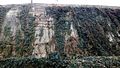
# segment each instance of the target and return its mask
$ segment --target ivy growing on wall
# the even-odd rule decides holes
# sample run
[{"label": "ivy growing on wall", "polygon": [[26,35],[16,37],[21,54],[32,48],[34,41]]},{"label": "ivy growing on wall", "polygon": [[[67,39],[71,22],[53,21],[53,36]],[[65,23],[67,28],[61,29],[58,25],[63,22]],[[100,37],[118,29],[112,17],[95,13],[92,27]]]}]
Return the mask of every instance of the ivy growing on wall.
[{"label": "ivy growing on wall", "polygon": [[[90,55],[100,55],[98,56],[107,55],[120,55],[119,51],[120,52],[118,49],[120,48],[118,45],[119,45],[119,35],[118,37],[119,31],[118,33],[119,29],[120,21],[119,17],[120,17],[118,14],[120,13],[120,10],[118,9],[104,8],[88,7],[68,7],[54,6],[52,7],[48,7],[46,8],[47,14],[52,16],[56,20],[55,23],[55,33],[56,39],[58,44],[56,45],[62,46],[61,42],[61,40],[63,44],[64,42],[64,36],[60,34],[62,33],[64,34],[65,27],[66,21],[65,17],[67,16],[67,12],[71,12],[71,10],[73,14],[71,14],[72,18],[67,21],[73,20],[72,21],[74,26],[77,30],[79,42],[79,46],[82,50],[84,52],[83,54],[87,56]],[[108,36],[109,33],[112,33],[112,39],[113,41],[111,42],[109,37]],[[67,27],[69,27],[68,25]]]},{"label": "ivy growing on wall", "polygon": [[[58,49],[59,52],[62,53],[63,53],[65,42],[65,37],[66,33],[70,34],[70,29],[71,21],[67,20],[66,17],[67,17],[66,13],[70,11],[67,10],[62,8],[63,7],[59,8],[48,8],[50,7],[46,8],[46,10],[47,14],[51,16],[55,19],[54,24],[55,28],[54,26],[55,36],[55,37]],[[51,11],[52,10],[54,11]]]},{"label": "ivy growing on wall", "polygon": [[0,6],[0,34],[2,30],[2,25],[4,21],[6,14],[10,8],[5,8],[7,7]]},{"label": "ivy growing on wall", "polygon": [[27,56],[31,54],[32,52],[32,45],[34,41],[35,28],[35,24],[34,23],[35,17],[31,15],[33,14],[30,14],[30,9],[32,8],[28,5],[23,6],[21,8],[21,12],[19,13],[19,17],[18,17],[20,21],[21,29],[23,33],[23,39],[22,40],[18,39],[20,38],[16,38],[16,41],[19,46],[18,40],[20,42],[21,41],[23,41],[21,42],[22,44],[21,50],[18,51],[24,52],[21,54],[25,55],[26,53]]},{"label": "ivy growing on wall", "polygon": [[8,25],[7,24],[4,28],[4,33],[3,31],[4,37],[4,42],[8,44],[10,44],[11,40],[12,40],[12,36],[11,27]]}]

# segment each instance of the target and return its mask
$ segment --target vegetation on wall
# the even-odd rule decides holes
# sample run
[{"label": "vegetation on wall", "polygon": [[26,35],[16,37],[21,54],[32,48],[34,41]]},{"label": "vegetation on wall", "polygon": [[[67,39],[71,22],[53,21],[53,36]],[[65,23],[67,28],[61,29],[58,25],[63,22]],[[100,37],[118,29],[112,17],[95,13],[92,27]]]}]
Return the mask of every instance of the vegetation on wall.
[{"label": "vegetation on wall", "polygon": [[[64,42],[64,40],[62,39],[59,41],[60,39],[58,40],[59,37],[60,36],[60,38],[65,38],[64,37],[64,34],[62,37],[61,33],[65,34],[64,33],[65,29],[64,30],[66,24],[65,21],[66,21],[65,18],[66,17],[68,12],[73,12],[70,15],[73,17],[68,21],[72,20],[73,23],[75,28],[77,29],[77,31],[79,38],[79,45],[80,49],[84,52],[83,55],[86,56],[90,56],[94,55],[99,56],[116,55],[116,56],[120,55],[119,39],[119,33],[120,19],[119,15],[120,11],[119,9],[103,8],[87,7],[66,7],[54,6],[52,7],[48,7],[46,8],[47,14],[51,16],[56,19],[55,24],[56,29],[55,30],[56,39],[59,46],[63,46]],[[110,38],[110,34],[112,36]],[[112,37],[112,40],[111,42],[111,38]],[[58,37],[56,36],[59,35],[59,36]],[[67,27],[69,27],[68,25]]]},{"label": "vegetation on wall", "polygon": [[4,41],[6,44],[10,44],[12,41],[12,36],[11,27],[8,25],[7,24],[4,28],[4,33],[3,31],[4,37]]},{"label": "vegetation on wall", "polygon": [[11,28],[9,25],[7,25],[4,27],[4,31],[2,31],[2,29],[4,22],[5,17],[10,8],[9,6],[9,8],[7,7],[0,6],[0,37],[3,33],[4,35],[4,37],[2,38],[0,38],[0,59],[4,57],[4,58],[9,57],[11,56],[12,52],[12,47],[10,46],[12,41]]},{"label": "vegetation on wall", "polygon": [[6,15],[6,14],[10,8],[5,8],[7,7],[0,6],[0,35],[2,30],[2,25],[4,21],[4,19]]},{"label": "vegetation on wall", "polygon": [[[65,39],[65,36],[70,36],[71,32],[71,29],[70,28],[73,21],[72,20],[72,15],[70,15],[71,11],[67,10],[65,6],[65,9],[63,9],[63,7],[56,8],[58,7],[54,8],[55,7],[51,8],[47,7],[49,8],[46,8],[46,10],[47,14],[51,16],[55,19],[54,23],[55,27],[54,29],[55,33],[55,38],[57,45],[58,50],[61,55],[65,53],[64,50],[67,51],[69,50],[69,53],[70,51],[70,49],[73,49],[72,47],[73,47],[75,46],[73,45],[74,43],[71,43],[71,45],[68,41],[67,43],[68,40]],[[65,47],[66,44],[70,44],[68,45],[72,46],[68,48]],[[71,52],[73,51],[75,54],[75,51],[73,50]],[[72,39],[71,41],[73,41]],[[69,49],[67,50],[65,49]],[[51,11],[52,10],[54,11]]]},{"label": "vegetation on wall", "polygon": [[[23,33],[23,39],[20,39],[20,38],[19,34],[15,36],[18,37],[16,39],[16,43],[19,47],[19,44],[21,48],[19,49],[18,47],[18,51],[22,52],[23,57],[24,56],[28,56],[31,55],[31,54],[33,50],[32,45],[34,41],[35,28],[35,24],[34,23],[35,17],[32,16],[32,14],[30,14],[30,11],[31,7],[29,5],[25,6],[27,5],[21,7],[21,11],[18,17],[20,21],[21,29],[21,30]],[[20,29],[18,32],[20,33]]]}]

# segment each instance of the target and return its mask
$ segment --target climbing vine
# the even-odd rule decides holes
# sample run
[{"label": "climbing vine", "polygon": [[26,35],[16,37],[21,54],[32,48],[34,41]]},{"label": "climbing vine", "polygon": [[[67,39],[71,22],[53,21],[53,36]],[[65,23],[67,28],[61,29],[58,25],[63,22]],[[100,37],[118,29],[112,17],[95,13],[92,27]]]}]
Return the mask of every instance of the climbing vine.
[{"label": "climbing vine", "polygon": [[6,14],[9,10],[11,8],[5,8],[7,7],[0,6],[0,35],[2,30],[2,25],[4,21],[4,17],[5,19]]},{"label": "climbing vine", "polygon": [[22,44],[21,49],[22,50],[18,50],[22,52],[22,55],[28,55],[26,56],[31,55],[32,51],[32,45],[34,41],[35,28],[35,24],[34,23],[35,18],[36,17],[32,16],[33,15],[29,13],[31,8],[28,4],[27,6],[22,6],[21,9],[22,10],[19,14],[19,17],[18,17],[20,21],[21,29],[23,33],[23,39],[21,40],[18,38],[16,38],[16,43],[19,44],[20,40]]},{"label": "climbing vine", "polygon": [[[117,41],[118,37],[117,31],[119,28],[118,26],[120,25],[119,22],[119,17],[118,15],[120,10],[119,9],[115,9],[115,10],[109,8],[105,8],[87,7],[66,7],[56,6],[52,6],[54,7],[50,7],[46,8],[47,14],[55,18],[55,34],[57,42],[59,46],[63,46],[64,42],[64,36],[61,34],[63,34],[67,31],[70,31],[65,29],[66,25],[66,20],[69,21],[67,22],[72,21],[75,28],[76,28],[78,35],[79,42],[78,47],[84,52],[83,54],[87,56],[92,55],[111,55],[116,54],[116,55],[120,54],[117,49],[119,48],[118,46],[119,42],[115,42]],[[114,38],[113,40],[117,40],[116,41],[110,42],[108,37],[107,36],[109,32],[113,34]],[[66,19],[67,15],[68,12],[73,12],[70,15],[73,17],[70,19]],[[118,48],[115,49],[116,45]],[[67,27],[69,27],[68,24]],[[114,52],[116,51],[117,53]],[[114,51],[113,49],[114,47]]]}]

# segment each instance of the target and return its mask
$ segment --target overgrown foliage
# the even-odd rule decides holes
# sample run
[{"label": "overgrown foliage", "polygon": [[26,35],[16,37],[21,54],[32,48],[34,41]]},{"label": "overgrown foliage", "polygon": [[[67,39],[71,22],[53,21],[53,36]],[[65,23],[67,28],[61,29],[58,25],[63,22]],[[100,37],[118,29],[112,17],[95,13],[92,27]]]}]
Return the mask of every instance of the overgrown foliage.
[{"label": "overgrown foliage", "polygon": [[3,39],[1,36],[0,39],[0,58],[4,57],[8,57],[9,56],[10,57],[12,53],[11,46],[8,45],[11,45],[12,41],[11,28],[9,25],[7,25],[4,27],[4,31],[2,31],[3,27],[2,29],[4,22],[5,24],[4,20],[6,15],[10,8],[11,7],[6,7],[0,6],[0,37],[3,33],[4,35]]},{"label": "overgrown foliage", "polygon": [[[30,14],[30,9],[32,8],[28,5],[25,5],[21,7],[21,11],[19,15],[18,16],[19,21],[20,19],[21,31],[19,29],[18,32],[16,35],[16,45],[18,46],[17,50],[18,48],[18,52],[21,52],[21,55],[26,56],[32,55],[31,54],[33,50],[32,45],[34,41],[35,28],[35,24],[34,23],[35,17]],[[19,38],[21,37],[21,32],[23,32],[23,39]]]},{"label": "overgrown foliage", "polygon": [[[66,21],[65,18],[66,17],[68,12],[72,12],[71,13],[70,15],[72,16],[70,20],[69,18],[69,21],[72,21],[77,31],[79,40],[79,45],[80,49],[84,52],[83,55],[88,56],[96,55],[101,56],[114,55],[119,56],[120,54],[119,37],[119,33],[120,19],[119,12],[120,14],[120,9],[103,8],[89,7],[68,7],[55,6],[51,7],[48,7],[46,8],[48,16],[49,15],[56,19],[55,24],[56,27],[55,32],[56,38],[58,45],[63,46],[65,40],[61,39],[61,41],[57,40],[59,37],[60,36],[60,38],[65,38],[64,37],[64,35],[59,35],[60,34],[65,32],[62,31],[65,31],[65,26],[63,25],[67,24],[64,22]],[[58,34],[59,36],[57,37]],[[67,27],[69,27],[68,25]]]},{"label": "overgrown foliage", "polygon": [[0,6],[0,35],[2,30],[2,25],[4,21],[4,19],[6,15],[6,14],[10,8],[5,8],[7,7]]},{"label": "overgrown foliage", "polygon": [[58,60],[54,59],[56,60],[52,59],[40,58],[41,59],[31,58],[32,57],[24,58],[25,57],[21,58],[23,57],[19,58],[12,58],[1,60],[0,61],[0,68],[22,68],[20,67],[25,68],[119,68],[120,66],[120,57],[104,57],[106,56],[102,57],[96,57],[90,56],[92,57],[82,57],[78,59],[74,58],[76,59],[70,60],[60,60],[56,59]]}]

